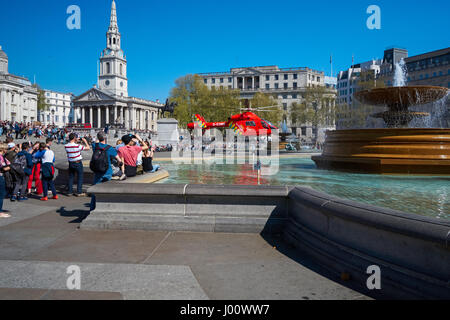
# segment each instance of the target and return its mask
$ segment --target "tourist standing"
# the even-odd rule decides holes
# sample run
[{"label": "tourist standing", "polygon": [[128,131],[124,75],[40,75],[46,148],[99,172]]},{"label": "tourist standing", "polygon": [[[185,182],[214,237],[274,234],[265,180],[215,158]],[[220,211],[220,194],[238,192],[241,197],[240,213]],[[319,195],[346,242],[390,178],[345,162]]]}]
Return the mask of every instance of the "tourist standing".
[{"label": "tourist standing", "polygon": [[76,134],[72,132],[69,136],[69,143],[64,146],[66,151],[69,164],[69,172],[68,191],[68,195],[72,195],[74,178],[75,174],[77,175],[77,193],[74,193],[74,195],[79,197],[87,195],[82,192],[83,178],[84,171],[83,168],[82,157],[81,152],[90,150],[89,143],[82,137],[81,141],[84,145],[78,143],[76,142],[80,142]]},{"label": "tourist standing", "polygon": [[55,170],[54,165],[55,159],[55,155],[53,151],[49,149],[49,148],[45,143],[40,143],[40,149],[39,154],[34,157],[42,159],[42,164],[41,168],[42,174],[43,193],[43,198],[41,198],[41,201],[48,201],[48,193],[49,189],[51,190],[53,195],[53,199],[57,200],[58,198],[53,179],[54,179]]},{"label": "tourist standing", "polygon": [[9,161],[4,158],[4,155],[6,151],[7,147],[8,146],[4,144],[0,144],[0,218],[8,218],[12,217],[8,214],[4,213],[3,208],[3,203],[6,193],[6,185],[4,175],[5,172],[9,171]]},{"label": "tourist standing", "polygon": [[32,150],[32,154],[33,164],[32,172],[28,182],[28,193],[31,194],[32,185],[34,180],[35,184],[36,193],[39,197],[43,195],[43,188],[41,178],[41,159],[39,158],[35,158],[35,156],[39,151],[40,143],[38,142],[33,146]]},{"label": "tourist standing", "polygon": [[20,152],[16,155],[15,163],[18,164],[23,171],[23,175],[18,178],[15,185],[11,199],[11,201],[23,201],[28,200],[26,194],[29,178],[31,176],[32,172],[33,165],[33,161],[32,157],[30,153],[30,147],[29,143],[23,143]]}]

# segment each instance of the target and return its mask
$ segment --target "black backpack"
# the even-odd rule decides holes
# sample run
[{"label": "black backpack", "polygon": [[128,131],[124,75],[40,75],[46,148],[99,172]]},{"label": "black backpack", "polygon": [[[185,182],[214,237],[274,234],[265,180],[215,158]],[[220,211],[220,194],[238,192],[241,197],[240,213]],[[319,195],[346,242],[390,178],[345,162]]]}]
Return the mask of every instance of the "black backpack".
[{"label": "black backpack", "polygon": [[16,156],[15,160],[14,161],[11,165],[11,169],[15,172],[17,176],[21,178],[25,176],[25,171],[24,171],[27,166],[27,162],[25,154],[20,156]]},{"label": "black backpack", "polygon": [[109,166],[108,155],[107,151],[112,147],[108,145],[104,148],[100,148],[99,145],[97,145],[94,152],[90,162],[90,168],[93,172],[100,173],[104,173],[108,170]]}]

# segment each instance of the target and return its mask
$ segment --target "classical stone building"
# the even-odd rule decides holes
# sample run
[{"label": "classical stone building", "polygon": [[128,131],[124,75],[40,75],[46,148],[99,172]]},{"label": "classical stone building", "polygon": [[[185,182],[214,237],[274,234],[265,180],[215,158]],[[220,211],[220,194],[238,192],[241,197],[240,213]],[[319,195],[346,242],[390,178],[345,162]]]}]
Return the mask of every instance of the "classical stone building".
[{"label": "classical stone building", "polygon": [[63,93],[50,90],[43,90],[46,103],[48,107],[46,110],[38,110],[38,121],[45,125],[54,125],[61,128],[73,122],[73,116],[72,103],[73,93]]},{"label": "classical stone building", "polygon": [[127,96],[128,94],[127,60],[121,47],[121,35],[119,31],[117,20],[116,5],[115,1],[113,0],[112,5],[110,23],[106,36],[107,44],[100,57],[100,72],[98,78],[98,85],[77,97],[73,101],[73,105],[76,123],[89,123],[95,128],[102,128],[108,125],[123,125],[126,129],[137,130],[146,130],[157,131],[157,126],[158,110],[164,106],[157,102]]},{"label": "classical stone building", "polygon": [[9,61],[7,56],[0,46],[0,120],[23,122],[33,122],[37,120],[37,110],[38,90],[34,88],[29,80],[25,78],[10,74],[8,71],[8,65]]},{"label": "classical stone building", "polygon": [[[319,71],[304,67],[296,68],[280,68],[277,66],[263,66],[259,67],[233,68],[228,72],[203,73],[199,74],[208,88],[225,89],[239,89],[241,99],[247,100],[251,99],[258,92],[272,95],[285,114],[285,121],[290,131],[300,137],[309,140],[320,135],[311,124],[303,123],[292,123],[289,114],[290,109],[293,103],[302,103],[305,91],[308,87],[323,86],[330,89],[330,101],[334,106],[336,91],[336,78],[325,76],[324,71]],[[322,126],[322,131],[329,129],[334,129],[334,123],[330,123]]]}]

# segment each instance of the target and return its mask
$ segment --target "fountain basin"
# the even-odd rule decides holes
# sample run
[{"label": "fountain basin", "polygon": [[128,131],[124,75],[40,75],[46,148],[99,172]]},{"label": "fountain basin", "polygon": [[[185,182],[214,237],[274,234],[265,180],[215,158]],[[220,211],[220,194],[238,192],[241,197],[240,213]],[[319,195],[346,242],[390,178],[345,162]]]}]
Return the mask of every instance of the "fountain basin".
[{"label": "fountain basin", "polygon": [[450,129],[426,129],[391,128],[387,129],[345,130],[328,131],[322,155],[311,157],[320,169],[344,170],[384,174],[419,174],[450,175]]},{"label": "fountain basin", "polygon": [[355,98],[362,103],[377,106],[387,106],[390,110],[395,111],[407,110],[411,106],[427,104],[441,99],[445,97],[448,91],[447,88],[432,86],[407,86],[403,87],[397,87],[377,88],[353,93]]}]

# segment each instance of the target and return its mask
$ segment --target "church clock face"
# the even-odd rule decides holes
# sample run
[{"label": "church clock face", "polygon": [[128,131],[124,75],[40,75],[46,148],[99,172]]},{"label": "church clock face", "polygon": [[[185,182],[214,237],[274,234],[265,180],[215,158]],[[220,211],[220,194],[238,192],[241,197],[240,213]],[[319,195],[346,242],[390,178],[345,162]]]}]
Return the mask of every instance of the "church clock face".
[{"label": "church clock face", "polygon": [[120,86],[123,87],[123,82],[120,82]]},{"label": "church clock face", "polygon": [[110,85],[110,81],[108,80],[106,80],[105,83],[106,86],[109,86]]}]

